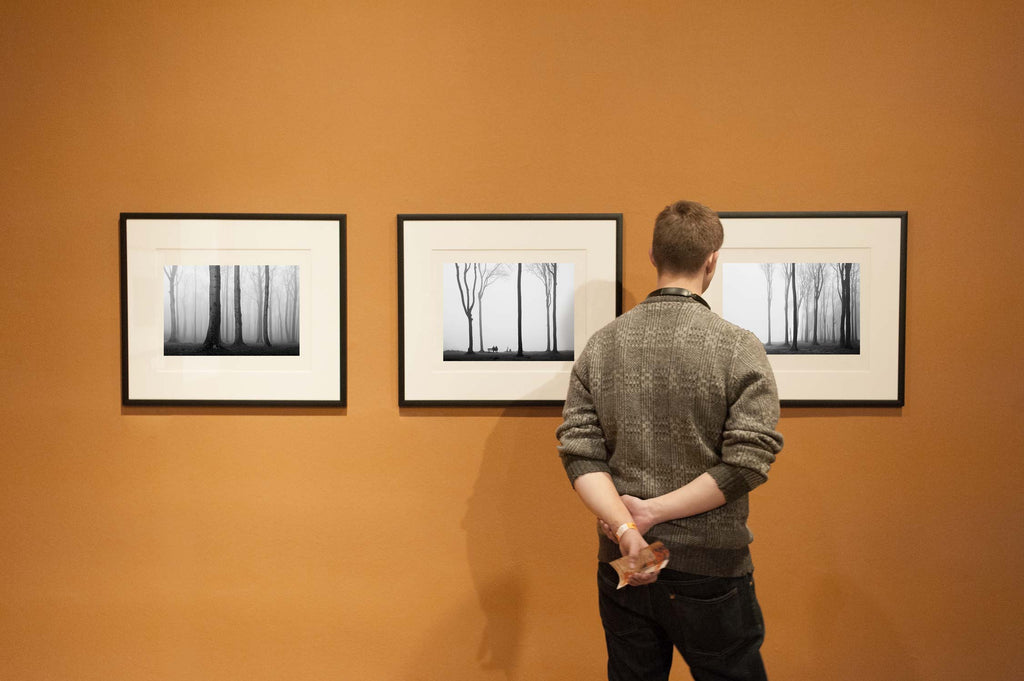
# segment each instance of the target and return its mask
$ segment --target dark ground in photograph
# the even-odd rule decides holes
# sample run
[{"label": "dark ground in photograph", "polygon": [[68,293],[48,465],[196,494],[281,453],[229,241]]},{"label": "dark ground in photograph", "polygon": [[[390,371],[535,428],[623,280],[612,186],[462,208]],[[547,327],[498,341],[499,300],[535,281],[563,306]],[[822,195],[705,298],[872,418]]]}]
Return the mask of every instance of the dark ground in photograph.
[{"label": "dark ground in photograph", "polygon": [[299,343],[288,343],[275,344],[270,347],[260,344],[237,346],[229,345],[212,349],[204,349],[202,343],[178,343],[172,344],[164,343],[164,356],[189,356],[193,355],[208,356],[299,356]]},{"label": "dark ground in photograph", "polygon": [[798,343],[798,350],[794,352],[790,347],[782,343],[769,345],[765,345],[766,354],[830,355],[837,354],[860,354],[860,350],[859,343],[855,343],[852,348],[844,348],[836,344],[821,344],[815,345],[805,342]]},{"label": "dark ground in photograph", "polygon": [[546,351],[525,351],[522,357],[518,356],[515,350],[507,352],[493,352],[487,351],[470,354],[465,351],[443,351],[443,361],[572,361],[574,357],[574,350],[556,352]]}]

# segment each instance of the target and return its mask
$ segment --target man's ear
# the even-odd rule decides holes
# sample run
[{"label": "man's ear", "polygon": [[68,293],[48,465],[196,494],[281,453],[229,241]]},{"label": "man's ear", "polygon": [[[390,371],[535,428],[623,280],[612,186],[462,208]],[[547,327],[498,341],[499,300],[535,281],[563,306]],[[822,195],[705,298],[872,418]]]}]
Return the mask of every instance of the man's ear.
[{"label": "man's ear", "polygon": [[703,274],[702,289],[701,293],[705,292],[714,276],[716,270],[719,254],[718,250],[710,254],[705,263],[705,266]]},{"label": "man's ear", "polygon": [[713,275],[716,269],[720,251],[716,251],[709,255],[708,259],[705,265],[706,272],[709,276]]},{"label": "man's ear", "polygon": [[653,253],[653,247],[654,246],[650,247],[648,253],[650,262],[657,270],[657,264],[654,258]]}]

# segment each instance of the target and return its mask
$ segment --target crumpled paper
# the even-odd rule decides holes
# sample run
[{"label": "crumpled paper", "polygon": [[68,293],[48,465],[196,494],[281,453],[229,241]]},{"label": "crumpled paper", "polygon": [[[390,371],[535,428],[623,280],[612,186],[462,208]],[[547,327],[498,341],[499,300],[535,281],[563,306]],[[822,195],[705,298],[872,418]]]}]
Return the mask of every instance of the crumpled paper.
[{"label": "crumpled paper", "polygon": [[658,541],[644,548],[637,556],[624,556],[609,563],[616,571],[619,576],[619,582],[617,588],[620,589],[628,585],[628,578],[635,574],[646,574],[659,571],[669,563],[669,551],[662,542]]}]

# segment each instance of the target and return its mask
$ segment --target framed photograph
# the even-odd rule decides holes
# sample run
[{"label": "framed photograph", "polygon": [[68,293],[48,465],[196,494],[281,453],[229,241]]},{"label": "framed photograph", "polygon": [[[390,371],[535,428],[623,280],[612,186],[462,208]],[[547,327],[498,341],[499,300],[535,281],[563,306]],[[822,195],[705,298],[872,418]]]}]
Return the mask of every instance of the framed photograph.
[{"label": "framed photograph", "polygon": [[570,214],[468,215],[398,215],[399,335],[399,402],[401,406],[500,405],[559,405],[564,403],[572,362],[591,334],[621,313],[621,214]]},{"label": "framed photograph", "polygon": [[346,336],[345,215],[260,214],[121,213],[120,220],[121,313],[122,335],[122,404],[127,405],[187,405],[344,406],[346,401]]},{"label": "framed photograph", "polygon": [[907,212],[743,213],[719,213],[726,231],[717,273],[704,297],[724,318],[753,332],[763,342],[776,375],[782,406],[902,406],[904,402],[904,351]]}]

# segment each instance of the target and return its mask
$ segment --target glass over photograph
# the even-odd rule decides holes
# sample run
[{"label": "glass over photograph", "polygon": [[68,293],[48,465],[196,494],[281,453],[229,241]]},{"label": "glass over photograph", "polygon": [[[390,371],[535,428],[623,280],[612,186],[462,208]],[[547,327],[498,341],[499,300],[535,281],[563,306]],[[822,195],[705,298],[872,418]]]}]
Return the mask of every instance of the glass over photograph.
[{"label": "glass over photograph", "polygon": [[860,263],[790,263],[768,262],[764,263],[724,263],[722,267],[722,317],[752,332],[761,340],[768,354],[794,354],[809,355],[860,354],[861,322]]},{"label": "glass over photograph", "polygon": [[163,356],[196,355],[298,356],[300,352],[299,267],[276,265],[173,265],[164,267]]},{"label": "glass over photograph", "polygon": [[541,262],[537,263],[505,263],[459,262],[443,264],[443,358],[445,362],[468,361],[572,361],[574,357],[574,268],[572,263]]}]

